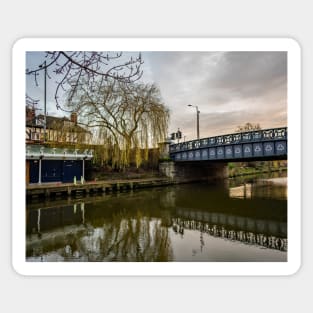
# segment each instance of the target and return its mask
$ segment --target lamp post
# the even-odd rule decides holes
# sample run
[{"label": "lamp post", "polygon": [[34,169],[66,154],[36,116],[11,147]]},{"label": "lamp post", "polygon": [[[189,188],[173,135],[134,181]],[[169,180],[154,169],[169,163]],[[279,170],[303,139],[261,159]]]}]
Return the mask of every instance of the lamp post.
[{"label": "lamp post", "polygon": [[199,117],[200,111],[198,110],[198,106],[193,106],[195,105],[188,104],[189,107],[194,107],[196,108],[197,118],[197,139],[201,138],[200,137],[199,130]]},{"label": "lamp post", "polygon": [[46,61],[44,61],[44,63],[38,67],[40,68],[44,67],[44,143],[46,140],[46,80],[47,74]]}]

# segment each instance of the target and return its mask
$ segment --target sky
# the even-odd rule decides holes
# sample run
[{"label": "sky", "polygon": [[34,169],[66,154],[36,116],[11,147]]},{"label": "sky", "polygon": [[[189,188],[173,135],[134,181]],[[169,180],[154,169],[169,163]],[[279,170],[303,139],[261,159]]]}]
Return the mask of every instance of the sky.
[{"label": "sky", "polygon": [[[162,98],[170,113],[169,133],[175,132],[179,128],[186,140],[196,139],[196,108],[187,105],[197,106],[200,113],[200,137],[206,137],[231,133],[240,125],[247,123],[260,124],[261,128],[267,128],[287,126],[287,52],[230,52],[186,52],[167,51],[163,52],[141,52],[144,63],[141,67],[143,71],[142,82],[155,83],[160,89]],[[43,112],[43,79],[42,75],[38,79],[39,86],[35,86],[33,78],[26,76],[26,91],[28,95],[40,101],[37,106],[39,114]],[[47,111],[49,115],[65,116],[64,112],[56,109],[54,97],[55,80],[52,76],[47,81]],[[36,67],[43,62],[42,53],[29,51],[26,55],[26,68],[32,68]],[[135,58],[139,53],[125,52],[123,57],[128,58],[131,53]]]}]

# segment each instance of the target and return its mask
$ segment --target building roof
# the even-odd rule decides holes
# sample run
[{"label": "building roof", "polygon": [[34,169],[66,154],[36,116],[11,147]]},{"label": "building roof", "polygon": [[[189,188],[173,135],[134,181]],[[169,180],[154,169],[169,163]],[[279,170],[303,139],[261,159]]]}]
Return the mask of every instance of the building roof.
[{"label": "building roof", "polygon": [[53,148],[47,147],[40,145],[28,145],[27,143],[26,148],[26,159],[39,159],[62,160],[89,160],[93,158],[93,151],[90,149],[81,150],[79,149],[57,148]]},{"label": "building roof", "polygon": [[[46,128],[48,129],[61,130],[67,130],[73,132],[82,132],[89,133],[89,131],[82,127],[76,124],[66,117],[62,117],[46,116]],[[44,119],[44,115],[38,115],[38,120],[42,121],[43,124]]]},{"label": "building roof", "polygon": [[[82,133],[89,133],[91,132],[82,127],[76,124],[66,117],[56,117],[47,115],[46,118],[46,129],[57,130],[64,130],[77,133],[79,132]],[[44,124],[44,115],[40,114],[40,115],[30,118],[26,118],[26,126],[30,127],[34,127],[43,128]]]}]

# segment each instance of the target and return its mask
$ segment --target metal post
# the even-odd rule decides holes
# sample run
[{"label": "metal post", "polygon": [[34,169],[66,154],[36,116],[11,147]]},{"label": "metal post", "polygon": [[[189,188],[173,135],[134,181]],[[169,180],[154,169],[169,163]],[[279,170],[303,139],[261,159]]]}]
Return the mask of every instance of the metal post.
[{"label": "metal post", "polygon": [[45,65],[44,72],[45,70],[44,79],[44,143],[46,140],[46,80],[47,72],[46,65],[46,61],[44,61],[44,67]]},{"label": "metal post", "polygon": [[196,105],[197,115],[197,139],[201,138],[200,137],[199,130],[199,117],[200,111],[199,111],[197,106]]},{"label": "metal post", "polygon": [[41,167],[42,163],[41,165],[42,161],[40,157],[39,160],[39,176],[38,183],[41,184]]},{"label": "metal post", "polygon": [[198,110],[198,106],[193,106],[195,105],[188,104],[187,106],[191,107],[195,107],[196,108],[197,118],[197,139],[201,138],[200,137],[199,124],[199,117],[200,111]]},{"label": "metal post", "polygon": [[41,209],[38,209],[37,212],[37,232],[40,233],[40,228],[41,214]]},{"label": "metal post", "polygon": [[39,64],[39,68],[45,67],[44,68],[44,137],[43,142],[47,141],[46,140],[46,80],[47,74],[46,61],[44,61],[44,63],[40,65]]}]

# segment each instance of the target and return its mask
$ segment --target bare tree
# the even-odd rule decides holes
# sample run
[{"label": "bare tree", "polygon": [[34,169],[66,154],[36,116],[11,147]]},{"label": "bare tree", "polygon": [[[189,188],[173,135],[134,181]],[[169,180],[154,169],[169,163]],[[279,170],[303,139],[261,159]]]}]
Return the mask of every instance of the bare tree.
[{"label": "bare tree", "polygon": [[62,91],[67,91],[70,100],[77,92],[82,83],[87,84],[92,87],[96,83],[101,85],[108,79],[128,83],[138,80],[143,75],[140,67],[143,63],[140,52],[137,58],[132,57],[127,61],[122,61],[122,52],[114,54],[103,52],[73,51],[47,51],[42,63],[38,64],[38,68],[30,69],[26,69],[26,75],[33,75],[36,85],[38,85],[37,78],[41,73],[51,79],[53,74],[57,79],[55,94],[56,108],[64,110],[59,101]]},{"label": "bare tree", "polygon": [[91,88],[88,84],[81,86],[80,90],[75,94],[74,98],[69,97],[68,106],[70,110],[76,111],[79,116],[79,123],[90,128],[96,128],[103,139],[103,144],[111,147],[112,162],[114,166],[122,168],[128,165],[130,161],[130,154],[131,150],[135,152],[136,165],[139,166],[142,160],[148,157],[147,152],[143,157],[140,149],[147,149],[154,146],[166,137],[169,115],[168,110],[162,101],[159,90],[155,85],[111,81],[104,85],[95,85]]},{"label": "bare tree", "polygon": [[31,97],[30,96],[26,95],[26,105],[27,107],[36,108],[36,107],[38,104],[39,100],[36,100]]},{"label": "bare tree", "polygon": [[235,129],[235,132],[243,132],[247,131],[260,130],[261,128],[259,123],[255,124],[253,124],[248,122],[243,125],[239,126]]}]

